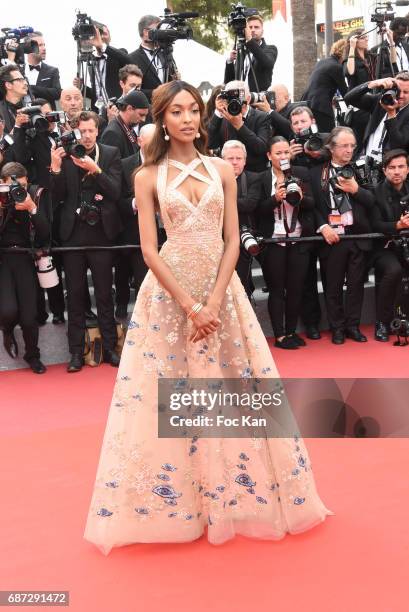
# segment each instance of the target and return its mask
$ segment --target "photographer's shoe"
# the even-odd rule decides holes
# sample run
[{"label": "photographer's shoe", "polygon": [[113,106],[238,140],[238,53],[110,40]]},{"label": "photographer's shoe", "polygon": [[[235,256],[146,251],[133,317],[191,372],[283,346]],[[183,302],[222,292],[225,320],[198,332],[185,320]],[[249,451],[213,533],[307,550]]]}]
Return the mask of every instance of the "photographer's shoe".
[{"label": "photographer's shoe", "polygon": [[374,336],[375,340],[382,342],[388,342],[389,340],[389,334],[387,325],[380,321],[377,321],[375,325],[375,332]]},{"label": "photographer's shoe", "polygon": [[13,329],[9,331],[3,330],[3,344],[6,351],[11,358],[15,359],[18,355],[18,347],[14,333]]},{"label": "photographer's shoe", "polygon": [[120,358],[115,351],[108,350],[104,350],[103,359],[104,363],[110,363],[110,365],[114,367],[118,367],[120,363]]},{"label": "photographer's shoe", "polygon": [[289,338],[295,342],[299,347],[302,346],[306,346],[306,343],[304,339],[294,332],[295,333],[289,334],[288,333],[287,338]]},{"label": "photographer's shoe", "polygon": [[275,343],[275,347],[284,349],[288,349],[292,350],[300,348],[298,347],[300,346],[296,343],[295,339],[289,336],[285,336],[280,340],[276,338]]},{"label": "photographer's shoe", "polygon": [[63,313],[61,314],[54,314],[53,316],[52,323],[55,325],[64,324],[65,322],[65,318]]},{"label": "photographer's shoe", "polygon": [[310,326],[306,327],[306,337],[309,339],[313,340],[317,340],[321,338],[321,335],[319,329],[315,326]]},{"label": "photographer's shoe", "polygon": [[337,329],[332,331],[332,343],[338,345],[344,344],[345,340],[345,335],[343,330],[341,329]]},{"label": "photographer's shoe", "polygon": [[39,358],[33,357],[35,358],[25,359],[32,371],[37,374],[42,374],[46,372],[46,368]]},{"label": "photographer's shoe", "polygon": [[84,364],[84,360],[82,354],[78,353],[74,353],[71,355],[71,359],[67,367],[67,372],[70,373],[79,372],[82,368]]},{"label": "photographer's shoe", "polygon": [[367,337],[361,333],[358,327],[350,327],[352,328],[347,328],[345,331],[345,336],[348,338],[353,340],[357,342],[367,342]]}]

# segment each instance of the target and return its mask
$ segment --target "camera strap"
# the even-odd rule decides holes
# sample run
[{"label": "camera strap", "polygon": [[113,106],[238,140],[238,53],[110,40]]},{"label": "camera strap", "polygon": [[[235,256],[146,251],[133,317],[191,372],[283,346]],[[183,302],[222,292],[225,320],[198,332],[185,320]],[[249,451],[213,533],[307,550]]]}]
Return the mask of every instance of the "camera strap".
[{"label": "camera strap", "polygon": [[127,137],[128,139],[133,145],[138,146],[137,139],[135,132],[128,127],[123,120],[120,115],[117,115],[117,120],[120,126]]},{"label": "camera strap", "polygon": [[242,197],[246,198],[247,196],[248,191],[247,186],[247,178],[244,171],[243,171],[240,176],[240,180],[241,192]]},{"label": "camera strap", "polygon": [[298,207],[293,207],[291,220],[290,227],[288,224],[288,220],[286,208],[286,202],[285,199],[278,210],[278,214],[280,221],[283,219],[284,226],[286,233],[287,237],[295,231],[296,226],[298,218]]}]

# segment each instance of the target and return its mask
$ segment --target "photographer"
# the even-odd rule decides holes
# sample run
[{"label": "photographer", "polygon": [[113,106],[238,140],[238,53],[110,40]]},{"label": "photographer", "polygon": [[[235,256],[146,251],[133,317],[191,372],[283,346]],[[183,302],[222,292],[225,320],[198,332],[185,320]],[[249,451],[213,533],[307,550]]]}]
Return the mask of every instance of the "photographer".
[{"label": "photographer", "polygon": [[[119,154],[116,148],[97,143],[98,125],[98,116],[92,112],[82,111],[71,124],[81,131],[81,143],[85,148],[86,155],[82,159],[67,154],[62,146],[52,151],[51,158],[52,190],[53,201],[57,202],[62,201],[60,224],[60,235],[62,246],[112,246],[120,230],[120,222],[117,207],[121,186],[121,164]],[[100,329],[103,340],[104,360],[114,366],[118,366],[120,357],[114,352],[117,340],[112,293],[112,254],[109,250],[93,251],[80,250],[65,252],[63,257],[68,301],[68,338],[71,357],[67,372],[77,372],[83,367],[83,360],[85,325],[85,284],[87,265],[91,268]]]},{"label": "photographer", "polygon": [[[240,232],[242,232],[244,227],[253,232],[256,226],[254,212],[258,204],[260,197],[260,174],[249,172],[244,170],[246,162],[246,148],[240,141],[234,140],[230,140],[225,143],[222,150],[221,155],[224,160],[231,164],[236,178],[237,186],[237,204],[239,219]],[[250,254],[241,243],[239,258],[236,266],[236,270],[249,298],[250,298],[254,290],[251,274],[252,258]]]},{"label": "photographer", "polygon": [[[258,15],[253,15],[247,18],[247,25],[245,30],[246,48],[247,52],[244,65],[244,80],[250,91],[258,92],[267,90],[271,83],[274,66],[277,58],[278,51],[276,45],[267,45],[263,37],[263,19]],[[237,57],[237,52],[235,49],[231,51],[229,59],[226,63],[224,82],[227,83],[235,79],[235,67],[234,63]]]},{"label": "photographer", "polygon": [[26,62],[24,72],[30,86],[31,96],[46,99],[55,110],[55,102],[60,98],[61,90],[59,71],[58,68],[45,63],[46,55],[46,47],[42,32],[37,31],[28,35],[26,40],[35,42],[38,47],[38,52],[29,53],[26,57]]},{"label": "photographer", "polygon": [[19,127],[28,122],[29,117],[19,111],[23,106],[23,101],[28,92],[28,85],[18,66],[14,64],[9,64],[0,68],[0,117],[4,122],[4,134],[12,134],[15,123]]},{"label": "photographer", "polygon": [[[402,230],[409,231],[409,186],[408,175],[409,169],[407,152],[401,149],[396,149],[386,152],[383,158],[383,169],[385,176],[385,181],[377,185],[375,192],[375,205],[372,210],[371,218],[374,231],[390,235],[398,234]],[[401,282],[403,271],[399,250],[392,242],[376,241],[376,247],[372,259],[375,271],[376,293],[376,315],[375,340],[385,342],[389,340],[389,330],[394,312],[394,305]]]},{"label": "photographer", "polygon": [[[381,56],[381,62],[379,75],[381,79],[393,76],[391,65],[395,72],[400,72],[409,69],[409,46],[406,41],[409,25],[408,19],[403,17],[397,17],[391,21],[389,28],[387,30],[388,46]],[[371,49],[371,53],[377,54],[379,49],[379,45]]]},{"label": "photographer", "polygon": [[154,42],[150,40],[149,31],[156,28],[160,22],[159,17],[152,15],[145,15],[139,20],[138,29],[141,40],[140,47],[128,55],[122,51],[104,43],[98,29],[96,29],[95,38],[89,40],[92,44],[98,48],[110,58],[115,59],[120,67],[130,64],[135,64],[142,70],[143,76],[141,89],[150,101],[154,89],[164,82],[164,75],[163,73],[165,60],[162,51],[157,52],[158,48]]},{"label": "photographer", "polygon": [[[291,152],[289,143],[282,136],[275,136],[272,140],[268,156],[271,162],[271,169],[266,170],[261,176],[261,199],[256,211],[258,230],[265,238],[278,238],[308,236],[314,235],[314,203],[310,191],[308,171],[302,167],[290,167]],[[305,341],[295,333],[300,309],[304,283],[308,268],[310,244],[306,243],[268,243],[259,257],[265,281],[269,290],[268,309],[275,337],[275,346],[284,349],[295,349],[305,345]]]},{"label": "photographer", "polygon": [[[22,329],[25,346],[24,358],[34,373],[41,374],[47,370],[40,360],[40,352],[38,346],[39,333],[36,308],[37,284],[34,261],[30,254],[9,252],[0,254],[0,326],[3,331],[5,348],[12,358],[18,355],[18,349],[13,330],[18,323]],[[47,202],[48,196],[46,192],[36,186],[29,186],[25,168],[19,163],[11,162],[4,165],[1,171],[0,200],[0,247],[20,247],[29,248],[47,243],[49,239],[49,225],[46,217],[43,213],[43,208],[48,206]],[[3,190],[7,184],[8,191]]]},{"label": "photographer", "polygon": [[121,159],[129,156],[133,154],[138,150],[137,137],[133,127],[144,123],[149,111],[149,102],[145,95],[141,91],[133,90],[128,93],[117,100],[116,104],[119,110],[118,115],[109,122],[102,135],[100,141],[101,143],[117,147],[119,151]]},{"label": "photographer", "polygon": [[342,96],[345,96],[347,89],[342,67],[342,63],[344,50],[347,43],[343,38],[333,44],[330,51],[330,57],[320,60],[317,64],[310,76],[309,82],[306,90],[302,96],[302,100],[307,100],[316,120],[320,132],[330,132],[335,126],[335,118],[332,103],[333,98],[338,90]]},{"label": "photographer", "polygon": [[[409,72],[399,72],[396,77],[376,80],[365,83],[351,90],[345,97],[345,102],[370,113],[370,119],[365,130],[363,142],[363,152],[377,160],[387,149],[401,148],[409,151]],[[377,94],[371,93],[371,91],[378,88],[382,88],[384,92]]]},{"label": "photographer", "polygon": [[[366,239],[340,240],[341,235],[370,233],[371,229],[369,218],[374,204],[371,192],[359,186],[351,163],[356,147],[356,140],[353,131],[346,127],[336,127],[330,134],[327,144],[331,160],[310,170],[311,182],[315,200],[318,231],[323,235],[326,244],[321,248],[320,263],[325,275],[325,295],[328,319],[332,332],[332,343],[343,344],[346,336],[358,342],[367,342],[366,337],[360,332],[359,327],[363,297],[367,255],[371,249],[371,241]],[[343,302],[343,289],[345,278],[347,286],[345,308]]]},{"label": "photographer", "polygon": [[[238,140],[245,145],[247,152],[246,171],[259,172],[265,170],[267,163],[267,154],[271,133],[268,117],[264,112],[249,107],[250,93],[243,81],[232,81],[226,85],[224,90],[216,99],[216,110],[208,126],[209,148],[213,150],[221,148],[227,140]],[[238,114],[231,114],[227,109],[229,108]]]}]

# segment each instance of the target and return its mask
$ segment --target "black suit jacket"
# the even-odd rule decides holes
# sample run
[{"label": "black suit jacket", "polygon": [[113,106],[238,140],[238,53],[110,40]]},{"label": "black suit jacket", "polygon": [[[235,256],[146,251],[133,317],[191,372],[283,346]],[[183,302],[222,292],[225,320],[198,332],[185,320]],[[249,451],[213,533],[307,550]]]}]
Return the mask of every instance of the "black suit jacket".
[{"label": "black suit jacket", "polygon": [[[121,228],[120,219],[118,211],[118,202],[121,192],[121,162],[119,154],[116,148],[100,144],[99,149],[100,153],[98,165],[103,172],[93,177],[94,185],[94,193],[102,195],[103,199],[100,204],[103,229],[108,239],[114,240]],[[59,232],[62,242],[68,241],[74,229],[76,218],[76,210],[80,204],[81,182],[81,170],[68,158],[64,158],[60,174],[52,176],[51,182],[52,188],[53,204],[62,201]]]},{"label": "black suit jacket", "polygon": [[[354,220],[353,225],[345,227],[345,234],[357,234],[370,233],[372,230],[370,219],[374,205],[374,196],[369,190],[359,187],[358,192],[354,195],[349,194],[349,198],[352,208],[353,218]],[[323,188],[321,179],[324,169],[328,164],[327,162],[311,169],[310,172],[312,191],[315,202],[315,206],[316,228],[328,223],[328,217],[331,208],[330,203],[329,187]],[[361,250],[367,251],[371,250],[372,246],[371,240],[357,239],[355,242]],[[322,249],[322,256],[328,255],[331,246],[324,242]]]},{"label": "black suit jacket", "polygon": [[244,171],[236,178],[237,186],[237,202],[239,221],[240,227],[245,226],[255,229],[256,225],[254,214],[260,199],[261,189],[260,174],[246,171]]},{"label": "black suit jacket", "polygon": [[108,124],[104,130],[100,139],[100,143],[112,146],[117,147],[119,151],[121,159],[128,157],[136,153],[139,149],[138,143],[132,143],[128,138],[117,118],[115,116]]},{"label": "black suit jacket", "polygon": [[[270,168],[260,175],[261,192],[259,204],[256,211],[257,230],[266,238],[271,238],[274,232],[275,220],[274,213],[274,209],[280,207],[280,203],[271,195],[272,185],[272,173]],[[291,167],[292,175],[296,177],[300,180],[300,185],[303,192],[303,197],[299,206],[298,219],[302,227],[301,236],[309,236],[314,235],[315,228],[314,205],[309,178],[309,173],[305,168],[299,167]],[[311,244],[305,243],[300,243],[299,247],[302,252],[311,249]]]},{"label": "black suit jacket", "polygon": [[123,228],[118,239],[119,244],[140,244],[140,240],[138,220],[138,213],[135,213],[132,206],[132,201],[134,197],[133,174],[134,170],[141,165],[140,151],[134,154],[121,160],[122,175],[121,197],[118,206]]},{"label": "black suit jacket", "polygon": [[121,67],[127,64],[136,64],[142,71],[143,77],[141,89],[150,101],[151,99],[153,90],[157,88],[161,83],[154,65],[149,60],[147,55],[141,46],[136,50],[129,54],[123,52],[123,51],[107,45],[106,52],[107,56],[115,59]]},{"label": "black suit jacket", "polygon": [[30,85],[30,91],[34,98],[44,98],[51,104],[53,109],[55,109],[55,102],[61,97],[61,90],[60,77],[58,68],[52,66],[42,62],[37,78],[36,85]]},{"label": "black suit jacket", "polygon": [[[253,54],[252,66],[253,70],[250,69],[248,76],[248,83],[250,91],[254,92],[261,91],[266,91],[271,84],[272,79],[272,75],[278,52],[276,45],[267,45],[263,38],[260,45],[253,38],[246,43],[247,50]],[[226,63],[224,79],[225,83],[235,80],[235,67],[234,62]]]},{"label": "black suit jacket", "polygon": [[40,185],[46,188],[50,188],[50,176],[49,169],[51,162],[51,141],[48,133],[38,133],[32,138],[27,136],[25,130],[19,128],[14,130],[13,136],[14,140],[13,150],[14,152],[14,161],[18,161],[25,166],[28,172],[29,182]]},{"label": "black suit jacket", "polygon": [[[367,87],[368,83],[364,83],[348,92],[345,97],[345,102],[371,113],[370,119],[365,130],[363,142],[363,146],[365,149],[370,135],[375,131],[385,114],[385,110],[380,106],[379,101],[382,94],[373,94]],[[386,133],[382,145],[383,151],[398,148],[402,148],[409,152],[409,105],[408,105],[400,111],[395,118],[385,120]]]},{"label": "black suit jacket", "polygon": [[268,114],[250,107],[249,111],[243,126],[238,131],[225,119],[220,118],[214,114],[209,123],[208,128],[209,148],[214,150],[222,147],[225,142],[232,139],[238,140],[245,145],[247,152],[247,160],[245,169],[254,172],[260,172],[265,170],[267,165],[267,154],[271,137],[271,129]]},{"label": "black suit jacket", "polygon": [[4,99],[0,101],[0,118],[5,122],[4,129],[4,133],[7,134],[11,132],[14,126],[15,122],[14,116],[10,112],[7,104]]},{"label": "black suit jacket", "polygon": [[[371,211],[371,221],[374,231],[390,235],[398,234],[400,232],[396,228],[396,224],[399,220],[403,211],[400,201],[403,197],[409,194],[409,180],[405,180],[402,190],[398,192],[386,179],[377,185],[374,192],[375,200],[375,205]],[[382,250],[386,242],[381,240],[376,240],[375,243],[377,250]],[[409,201],[405,204],[409,209]]]},{"label": "black suit jacket", "polygon": [[332,99],[338,89],[343,97],[345,96],[347,89],[342,66],[334,55],[319,61],[311,74],[308,86],[301,99],[308,101],[311,109],[322,113],[331,117],[333,116],[332,103]]}]

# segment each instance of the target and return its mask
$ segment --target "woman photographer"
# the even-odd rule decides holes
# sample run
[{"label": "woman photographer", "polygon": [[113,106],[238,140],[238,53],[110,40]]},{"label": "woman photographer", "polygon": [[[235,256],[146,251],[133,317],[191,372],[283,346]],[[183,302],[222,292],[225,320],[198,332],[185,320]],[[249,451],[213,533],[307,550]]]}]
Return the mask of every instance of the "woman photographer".
[{"label": "woman photographer", "polygon": [[[265,238],[296,237],[313,235],[315,230],[313,209],[314,203],[310,193],[309,172],[303,167],[290,168],[290,146],[287,140],[279,135],[272,139],[268,155],[272,166],[262,174],[262,191],[260,203],[256,211],[258,230]],[[259,258],[265,281],[269,290],[268,309],[276,341],[274,346],[285,349],[295,349],[305,345],[305,341],[295,333],[299,314],[304,283],[308,268],[310,245],[306,243],[278,243],[268,243]],[[282,169],[285,164],[289,169]]]}]

